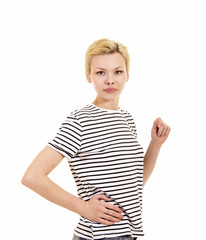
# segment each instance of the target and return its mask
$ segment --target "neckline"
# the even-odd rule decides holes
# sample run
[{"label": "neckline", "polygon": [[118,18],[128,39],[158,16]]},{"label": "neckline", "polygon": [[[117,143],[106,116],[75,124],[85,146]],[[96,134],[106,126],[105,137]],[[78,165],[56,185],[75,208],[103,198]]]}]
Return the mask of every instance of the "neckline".
[{"label": "neckline", "polygon": [[99,107],[92,103],[90,105],[100,110],[103,110],[104,111],[117,113],[121,112],[121,109],[120,106],[118,110],[108,109]]}]

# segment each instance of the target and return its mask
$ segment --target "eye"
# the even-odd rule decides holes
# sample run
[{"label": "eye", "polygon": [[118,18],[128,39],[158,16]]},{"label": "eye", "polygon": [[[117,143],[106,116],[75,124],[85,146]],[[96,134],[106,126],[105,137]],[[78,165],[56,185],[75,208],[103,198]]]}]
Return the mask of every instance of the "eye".
[{"label": "eye", "polygon": [[99,71],[95,74],[100,75],[104,75],[105,74],[104,71]]},{"label": "eye", "polygon": [[124,71],[118,70],[114,72],[117,74],[120,74]]}]

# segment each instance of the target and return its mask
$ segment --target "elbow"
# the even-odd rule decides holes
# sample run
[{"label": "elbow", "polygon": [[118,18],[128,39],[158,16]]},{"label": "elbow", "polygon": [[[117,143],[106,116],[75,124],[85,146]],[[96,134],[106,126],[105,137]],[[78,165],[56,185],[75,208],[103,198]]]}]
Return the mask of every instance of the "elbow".
[{"label": "elbow", "polygon": [[34,191],[37,190],[42,183],[45,179],[46,176],[47,178],[47,176],[38,171],[35,171],[27,170],[23,177],[22,176],[21,182],[23,185],[29,188]]},{"label": "elbow", "polygon": [[30,172],[26,172],[21,180],[21,183],[25,186],[31,189],[35,189],[38,184],[38,179],[41,177],[36,175],[36,174]]},{"label": "elbow", "polygon": [[33,183],[32,176],[29,174],[25,173],[22,179],[21,178],[21,183],[25,186],[30,188],[32,181]]}]

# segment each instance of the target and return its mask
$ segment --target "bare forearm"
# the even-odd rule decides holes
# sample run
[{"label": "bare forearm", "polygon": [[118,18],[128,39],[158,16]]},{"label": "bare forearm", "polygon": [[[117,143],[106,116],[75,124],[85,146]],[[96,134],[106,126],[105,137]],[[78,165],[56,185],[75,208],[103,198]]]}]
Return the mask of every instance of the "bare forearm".
[{"label": "bare forearm", "polygon": [[92,221],[108,225],[112,225],[116,222],[119,222],[122,218],[122,210],[116,206],[110,203],[106,202],[111,200],[106,196],[102,194],[96,194],[95,196],[91,197],[89,201],[85,201],[69,193],[53,182],[48,176],[51,171],[60,163],[63,158],[63,156],[51,148],[46,146],[37,156],[30,165],[24,175],[22,179],[22,184],[26,186],[40,195],[46,199],[65,208],[74,212]]},{"label": "bare forearm", "polygon": [[147,151],[145,155],[144,162],[143,184],[144,186],[147,181],[152,173],[153,169],[154,169],[159,152],[162,145],[166,140],[170,132],[171,128],[163,122],[161,118],[158,118],[154,121],[153,126],[151,132],[151,137],[152,139],[150,143]]},{"label": "bare forearm", "polygon": [[151,140],[151,141],[148,148],[144,158],[144,166],[143,181],[143,185],[145,185],[145,184],[149,178],[152,173],[156,163],[157,159],[161,146],[162,145],[158,142]]},{"label": "bare forearm", "polygon": [[39,177],[35,177],[28,179],[29,178],[22,180],[23,184],[31,189],[46,199],[58,205],[76,213],[80,215],[82,215],[84,207],[85,202],[82,200],[66,191],[56,184],[47,176],[37,176]]}]

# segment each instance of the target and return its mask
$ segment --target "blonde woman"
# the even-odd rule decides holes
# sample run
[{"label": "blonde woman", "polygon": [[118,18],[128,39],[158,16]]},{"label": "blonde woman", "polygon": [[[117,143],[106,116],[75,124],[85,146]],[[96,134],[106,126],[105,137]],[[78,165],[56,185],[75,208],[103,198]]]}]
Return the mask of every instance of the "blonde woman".
[{"label": "blonde woman", "polygon": [[[129,55],[127,49],[123,44],[107,39],[101,39],[96,41],[88,48],[85,58],[85,63],[86,77],[89,83],[92,83],[97,94],[93,103],[89,103],[80,109],[71,112],[61,126],[55,137],[47,145],[37,156],[28,168],[22,180],[23,184],[50,201],[63,207],[80,215],[80,220],[74,232],[73,240],[102,239],[118,240],[135,239],[144,235],[142,221],[142,197],[143,187],[152,173],[161,147],[169,135],[170,128],[159,118],[154,121],[151,132],[151,141],[145,155],[141,146],[137,138],[137,133],[135,123],[130,113],[119,107],[119,98],[129,78]],[[61,161],[65,157],[67,158],[75,181],[77,186],[78,197],[71,194],[50,180],[48,175]]]}]

